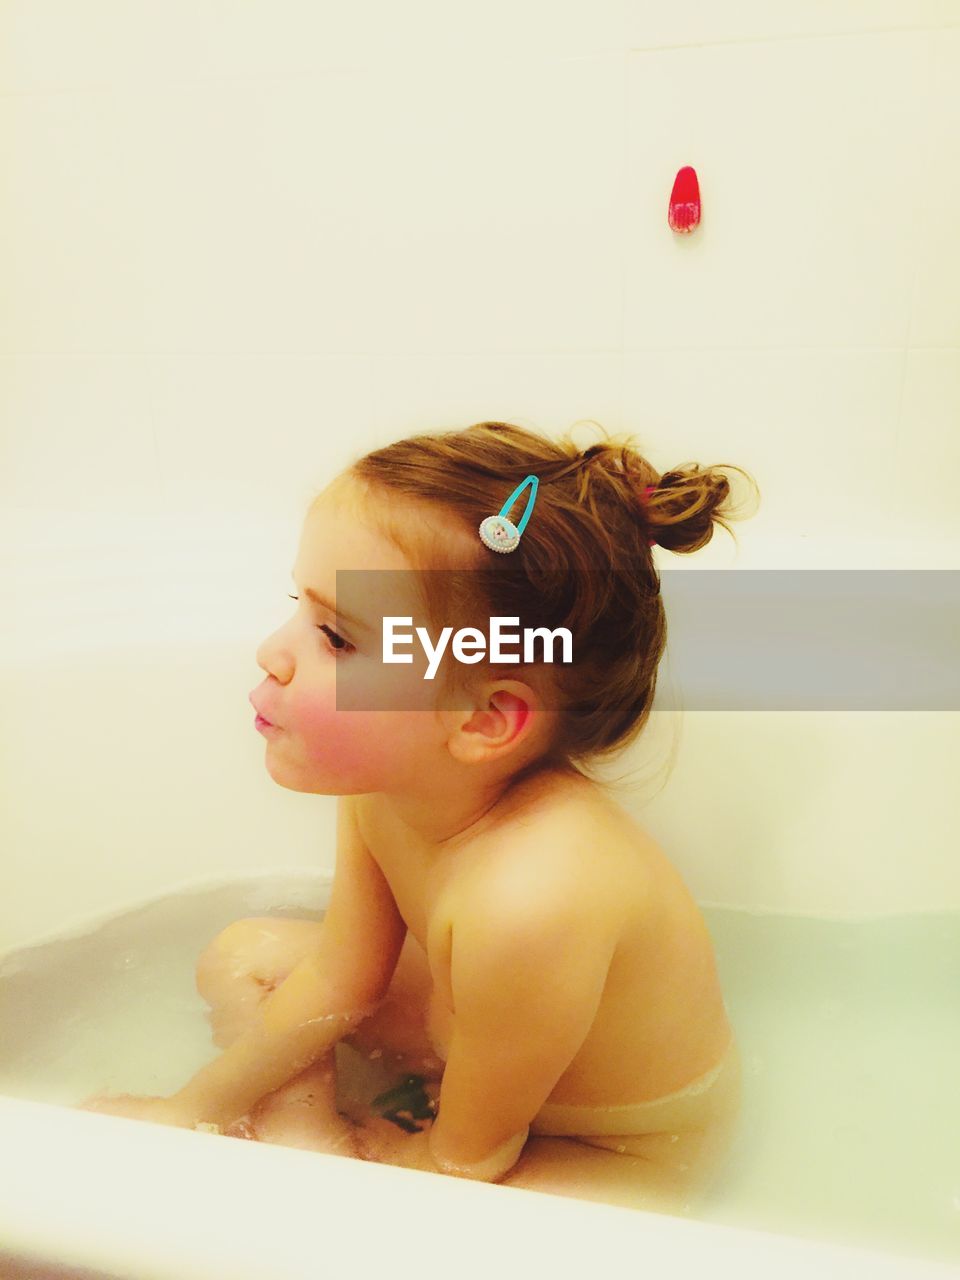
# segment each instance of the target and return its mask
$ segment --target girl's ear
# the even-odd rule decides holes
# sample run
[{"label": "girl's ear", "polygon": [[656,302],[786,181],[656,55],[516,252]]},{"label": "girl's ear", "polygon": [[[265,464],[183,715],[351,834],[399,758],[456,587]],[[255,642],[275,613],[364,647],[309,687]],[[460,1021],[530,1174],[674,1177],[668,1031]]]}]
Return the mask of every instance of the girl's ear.
[{"label": "girl's ear", "polygon": [[490,761],[514,752],[522,744],[526,745],[538,719],[539,698],[531,687],[519,681],[499,681],[481,686],[471,705],[461,710],[452,723],[447,745],[454,758],[463,763]]}]

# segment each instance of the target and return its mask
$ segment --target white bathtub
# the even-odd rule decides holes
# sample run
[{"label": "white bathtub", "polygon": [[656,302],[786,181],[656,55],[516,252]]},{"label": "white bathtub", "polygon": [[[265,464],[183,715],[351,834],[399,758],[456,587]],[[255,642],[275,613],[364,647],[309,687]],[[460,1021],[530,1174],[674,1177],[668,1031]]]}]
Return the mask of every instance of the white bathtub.
[{"label": "white bathtub", "polygon": [[[294,523],[272,527],[147,519],[124,524],[73,515],[67,527],[24,511],[8,518],[4,588],[16,603],[2,653],[4,886],[0,907],[0,952],[62,932],[186,885],[265,873],[314,876],[333,867],[333,798],[281,792],[267,776],[246,695],[262,678],[252,659],[256,641],[283,616]],[[653,1214],[100,1116],[52,1104],[0,1097],[0,1276],[105,1275],[144,1280],[283,1280],[345,1268],[440,1277],[520,1272],[700,1275],[921,1277],[958,1275],[957,1268],[805,1239]],[[699,902],[779,911],[861,915],[960,908],[956,791],[948,761],[956,759],[956,713],[698,714],[687,716],[669,782],[644,809],[644,820],[672,851]],[[873,546],[874,567],[923,565],[957,566],[936,549]],[[629,766],[659,765],[674,726],[655,725]],[[756,785],[733,796],[715,762],[749,758]],[[835,544],[821,562],[800,545],[769,563],[844,564]],[[846,567],[867,566],[870,548],[850,546]],[[770,857],[751,857],[753,834],[760,829]],[[814,772],[789,766],[814,754],[823,766]],[[708,834],[696,814],[712,814]],[[637,810],[651,791],[639,786]],[[921,812],[925,839],[915,840]]]}]

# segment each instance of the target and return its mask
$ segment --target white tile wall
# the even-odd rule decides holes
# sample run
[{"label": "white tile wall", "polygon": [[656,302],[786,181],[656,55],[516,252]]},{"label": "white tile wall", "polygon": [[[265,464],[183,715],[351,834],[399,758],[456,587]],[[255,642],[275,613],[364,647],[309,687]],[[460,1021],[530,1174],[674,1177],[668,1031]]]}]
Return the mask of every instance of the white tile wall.
[{"label": "white tile wall", "polygon": [[796,0],[792,3],[769,4],[761,0],[688,0],[682,5],[663,5],[655,0],[628,0],[626,11],[628,45],[632,48],[654,48],[670,46],[782,40],[815,36],[960,25],[960,3],[956,0]]},{"label": "white tile wall", "polygon": [[[633,756],[628,784],[619,788],[618,798],[663,843],[699,901],[789,913],[843,917],[955,909],[960,905],[960,865],[955,855],[959,812],[954,781],[960,715],[955,712],[743,712],[732,715],[685,711],[681,718],[663,714],[651,726],[651,741]],[[678,748],[667,770],[662,764],[673,746]]]},{"label": "white tile wall", "polygon": [[100,87],[188,80],[202,82],[270,77],[278,83],[292,78],[321,76],[332,70],[415,62],[421,76],[448,62],[483,64],[584,57],[600,53],[619,53],[625,46],[628,0],[522,0],[492,0],[472,8],[439,0],[408,0],[400,6],[380,0],[354,0],[349,5],[325,0],[258,0],[241,4],[233,0],[92,0],[80,7],[71,0],[5,0],[0,17],[0,87],[21,91]]},{"label": "white tile wall", "polygon": [[895,483],[890,502],[898,521],[905,531],[926,536],[932,541],[957,540],[960,533],[960,413],[960,349],[953,347],[917,347],[908,349],[901,416],[895,459]]},{"label": "white tile wall", "polygon": [[[933,55],[930,80],[926,95],[927,112],[923,123],[926,143],[926,167],[920,184],[917,221],[912,242],[916,256],[916,278],[908,341],[911,346],[960,346],[960,256],[956,241],[956,218],[951,214],[960,204],[960,93],[956,87],[960,78],[960,30],[941,30],[931,33]],[[923,95],[923,86],[917,86],[917,93]],[[917,139],[918,148],[925,140]]]},{"label": "white tile wall", "polygon": [[392,65],[292,82],[257,81],[212,87],[199,84],[159,87],[140,102],[150,189],[141,218],[150,249],[148,341],[152,350],[308,353],[612,350],[619,345],[620,256],[611,234],[618,212],[623,130],[620,58],[511,64],[492,82],[484,64],[439,64],[426,75],[400,55]]},{"label": "white tile wall", "polygon": [[158,442],[159,482],[167,509],[247,511],[252,515],[274,512],[279,505],[302,516],[310,500],[343,465],[375,443],[371,432],[376,403],[372,355],[281,355],[265,352],[252,355],[209,353],[157,355],[149,361],[149,391]]},{"label": "white tile wall", "polygon": [[[629,54],[627,65],[626,237],[624,347],[631,349],[903,346],[907,339],[919,227],[931,142],[933,36],[924,30],[795,41],[752,42]],[[687,236],[674,235],[666,225],[667,204],[676,170],[687,163],[698,169],[703,209],[701,228]]]},{"label": "white tile wall", "polygon": [[94,358],[77,355],[28,355],[0,357],[0,506],[18,505],[48,512],[52,528],[58,526],[62,512],[88,510],[127,513],[159,509],[162,497],[156,437],[150,404],[148,372],[143,358],[105,355]]},{"label": "white tile wall", "polygon": [[[75,500],[123,510],[140,503],[287,506],[291,464],[321,479],[354,453],[408,430],[504,416],[550,432],[583,417],[638,434],[661,467],[704,450],[754,469],[764,497],[760,517],[742,528],[747,541],[777,525],[803,534],[810,472],[831,487],[816,519],[839,530],[874,515],[874,496],[910,463],[911,447],[952,456],[951,356],[960,346],[960,257],[951,238],[960,130],[960,0],[942,4],[665,5],[631,4],[494,7],[479,21],[454,24],[443,5],[369,6],[7,3],[0,12],[5,173],[0,354],[4,502],[33,507]],[[677,167],[698,167],[705,217],[692,237],[668,230],[665,206]],[[943,484],[923,508],[932,533],[956,529],[956,505]],[[69,460],[69,480],[53,478],[50,457]]]},{"label": "white tile wall", "polygon": [[[897,413],[903,372],[903,354],[894,348],[781,347],[777,348],[703,348],[624,353],[625,416],[635,427],[643,450],[661,471],[690,460],[707,464],[730,463],[748,470],[759,487],[759,505],[749,506],[750,488],[737,473],[727,473],[743,501],[744,521],[732,524],[739,542],[748,548],[770,536],[801,538],[833,535],[838,542],[863,532],[905,528],[912,508],[893,497],[900,484],[894,449],[897,439]],[[705,564],[699,552],[688,559],[664,555],[664,566]],[[730,540],[715,529],[713,542]]]}]

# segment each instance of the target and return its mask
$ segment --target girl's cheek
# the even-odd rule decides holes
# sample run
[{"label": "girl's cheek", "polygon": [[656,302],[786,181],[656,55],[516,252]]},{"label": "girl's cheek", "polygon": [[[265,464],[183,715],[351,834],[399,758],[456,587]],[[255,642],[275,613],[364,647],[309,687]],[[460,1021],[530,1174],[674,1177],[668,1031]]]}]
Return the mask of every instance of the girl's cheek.
[{"label": "girl's cheek", "polygon": [[340,784],[344,789],[364,792],[382,789],[396,772],[398,739],[396,715],[383,711],[336,711],[332,691],[331,696],[302,706],[297,717],[297,729],[305,748],[308,766],[318,780]]}]

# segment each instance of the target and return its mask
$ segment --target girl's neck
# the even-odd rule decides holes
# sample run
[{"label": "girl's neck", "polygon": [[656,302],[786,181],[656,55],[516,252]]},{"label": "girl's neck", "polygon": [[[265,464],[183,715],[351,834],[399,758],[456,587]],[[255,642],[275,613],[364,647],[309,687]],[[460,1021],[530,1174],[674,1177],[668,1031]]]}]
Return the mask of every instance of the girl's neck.
[{"label": "girl's neck", "polygon": [[538,761],[506,779],[470,787],[426,783],[416,794],[379,793],[381,801],[409,833],[428,851],[440,854],[460,846],[501,821],[519,805],[526,803],[549,788],[577,779],[584,780],[583,775],[571,767]]}]

